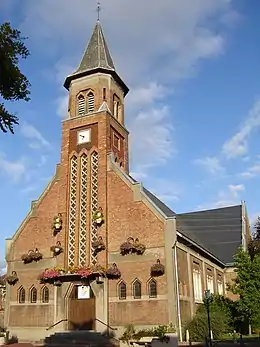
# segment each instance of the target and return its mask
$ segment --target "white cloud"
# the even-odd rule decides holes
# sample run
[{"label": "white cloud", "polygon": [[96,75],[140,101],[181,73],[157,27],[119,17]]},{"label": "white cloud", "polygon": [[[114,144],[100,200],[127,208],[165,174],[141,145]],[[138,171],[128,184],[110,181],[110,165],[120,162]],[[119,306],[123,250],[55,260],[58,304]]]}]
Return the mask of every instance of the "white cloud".
[{"label": "white cloud", "polygon": [[33,149],[38,149],[43,147],[50,148],[51,146],[50,144],[38,130],[32,125],[25,122],[21,125],[20,129],[22,136],[32,141],[32,142],[29,143],[29,146]]},{"label": "white cloud", "polygon": [[222,149],[223,152],[228,159],[246,155],[248,152],[248,141],[251,134],[254,130],[260,126],[260,99],[255,102],[252,108],[249,112],[248,116],[244,123],[241,126],[240,130],[230,139],[225,142]]},{"label": "white cloud", "polygon": [[219,175],[223,175],[224,172],[225,174],[225,168],[221,165],[220,160],[216,157],[206,157],[204,158],[197,159],[193,162],[196,164],[202,167],[210,174],[214,176]]},{"label": "white cloud", "polygon": [[40,161],[37,166],[40,167],[44,166],[46,163],[48,159],[49,158],[45,155],[43,155],[40,157]]},{"label": "white cloud", "polygon": [[26,159],[22,158],[16,161],[12,161],[7,159],[5,154],[4,153],[0,153],[0,171],[13,181],[15,183],[21,180],[26,174]]},{"label": "white cloud", "polygon": [[240,184],[236,185],[230,184],[228,187],[231,197],[232,195],[235,199],[238,198],[240,192],[242,192],[246,189],[245,188],[243,184]]},{"label": "white cloud", "polygon": [[217,208],[236,205],[240,204],[243,199],[242,198],[243,193],[245,190],[245,188],[243,184],[239,184],[233,185],[235,184],[231,184],[224,190],[222,190],[218,193],[216,198],[212,201],[198,206],[197,208],[200,209],[204,209]]},{"label": "white cloud", "polygon": [[56,102],[57,106],[57,115],[62,119],[63,119],[67,118],[68,114],[68,96],[67,92],[66,94],[62,93],[64,94],[62,95],[58,98]]},{"label": "white cloud", "polygon": [[130,145],[133,162],[133,171],[139,175],[150,168],[167,162],[177,150],[174,144],[174,128],[169,120],[170,112],[168,107],[164,106],[160,108],[152,108],[145,111],[140,111],[135,118],[129,125],[131,131],[130,134]]},{"label": "white cloud", "polygon": [[159,199],[169,204],[173,204],[178,202],[182,193],[183,190],[181,186],[171,180],[167,179],[153,179],[153,180],[150,187],[150,191],[156,195]]},{"label": "white cloud", "polygon": [[250,167],[245,171],[241,173],[240,174],[241,177],[248,178],[253,178],[260,175],[260,162],[258,162],[256,163]]},{"label": "white cloud", "polygon": [[[136,4],[132,2],[123,2],[119,0],[112,0],[107,4],[103,4],[102,21],[109,44],[119,71],[123,71],[129,84],[135,84],[141,80],[149,80],[155,76],[160,80],[169,81],[189,76],[194,73],[197,61],[217,55],[223,51],[224,37],[221,29],[227,29],[219,19],[236,14],[232,6],[232,1],[222,0],[182,0],[165,0],[161,2],[155,2],[151,5],[151,1],[143,0],[138,6],[138,11],[136,11]],[[80,56],[88,39],[88,37],[96,18],[95,2],[89,3],[82,0],[77,0],[77,7],[69,0],[47,0],[39,2],[28,1],[25,5],[25,19],[21,27],[25,34],[30,33],[30,37],[39,48],[46,47],[44,42],[48,43],[48,50],[44,50],[43,54],[56,55],[65,46],[68,53],[68,61],[63,61],[63,66],[70,67],[73,61],[74,70],[79,62]],[[160,60],[160,72],[155,68]],[[211,24],[218,24],[218,29]],[[70,26],[63,25],[67,22]],[[33,24],[34,30],[30,31]]]},{"label": "white cloud", "polygon": [[22,189],[21,188],[21,193],[26,194],[33,192],[37,189],[37,187],[33,185],[31,185],[26,187]]},{"label": "white cloud", "polygon": [[145,85],[133,88],[128,95],[126,104],[129,108],[133,109],[144,106],[150,105],[153,103],[164,99],[169,91],[167,88],[155,82],[152,82],[147,85],[145,87]]},{"label": "white cloud", "polygon": [[7,269],[6,262],[4,260],[0,260],[0,275],[2,275],[6,273]]}]

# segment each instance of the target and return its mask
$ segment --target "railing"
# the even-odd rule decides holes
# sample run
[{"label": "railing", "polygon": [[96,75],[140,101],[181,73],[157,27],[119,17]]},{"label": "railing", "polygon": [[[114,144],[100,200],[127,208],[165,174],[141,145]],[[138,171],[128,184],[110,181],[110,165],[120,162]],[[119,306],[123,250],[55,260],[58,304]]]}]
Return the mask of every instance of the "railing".
[{"label": "railing", "polygon": [[47,331],[50,330],[59,324],[63,322],[68,321],[68,319],[61,319],[61,320],[57,322],[50,326],[46,329]]},{"label": "railing", "polygon": [[118,328],[114,328],[110,326],[104,322],[97,318],[95,318],[95,321],[97,321],[105,326],[111,330],[116,331],[117,329]]}]

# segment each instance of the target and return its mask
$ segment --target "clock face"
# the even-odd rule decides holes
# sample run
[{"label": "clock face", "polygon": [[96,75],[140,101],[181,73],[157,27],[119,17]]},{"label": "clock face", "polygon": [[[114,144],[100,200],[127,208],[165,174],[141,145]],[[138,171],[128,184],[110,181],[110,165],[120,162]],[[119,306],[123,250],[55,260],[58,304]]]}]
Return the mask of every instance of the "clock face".
[{"label": "clock face", "polygon": [[89,143],[90,141],[90,129],[86,129],[84,130],[78,131],[77,138],[77,143],[80,144]]}]

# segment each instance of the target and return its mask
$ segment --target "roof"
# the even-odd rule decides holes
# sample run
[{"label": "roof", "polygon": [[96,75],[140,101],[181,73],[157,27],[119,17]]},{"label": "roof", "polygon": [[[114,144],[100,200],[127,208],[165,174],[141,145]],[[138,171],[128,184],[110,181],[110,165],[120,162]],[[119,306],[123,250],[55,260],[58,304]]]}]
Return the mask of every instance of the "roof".
[{"label": "roof", "polygon": [[233,257],[242,241],[242,206],[240,205],[227,207],[202,211],[179,214],[177,216],[177,230],[206,249],[226,264],[233,263]]},{"label": "roof", "polygon": [[100,72],[105,73],[112,75],[122,88],[125,96],[129,90],[117,73],[106,41],[103,32],[100,22],[98,21],[94,27],[92,35],[82,58],[78,68],[73,74],[68,76],[65,81],[64,86],[67,89],[69,89],[70,83],[72,80],[86,76],[91,74]]},{"label": "roof", "polygon": [[173,211],[165,204],[158,198],[152,193],[147,189],[143,187],[143,190],[144,192],[153,203],[168,217],[172,217],[176,215],[174,211]]},{"label": "roof", "polygon": [[90,40],[84,54],[80,64],[76,72],[80,72],[88,70],[92,70],[98,68],[102,68],[110,70],[116,70],[106,42],[103,32],[102,27],[98,21],[95,26]]},{"label": "roof", "polygon": [[[242,205],[239,205],[201,211],[178,214],[173,211],[156,196],[143,186],[143,191],[150,200],[168,217],[176,217],[177,231],[220,260],[222,263],[229,264],[233,263],[233,257],[242,242]],[[133,181],[137,182],[134,178],[130,176]]]}]

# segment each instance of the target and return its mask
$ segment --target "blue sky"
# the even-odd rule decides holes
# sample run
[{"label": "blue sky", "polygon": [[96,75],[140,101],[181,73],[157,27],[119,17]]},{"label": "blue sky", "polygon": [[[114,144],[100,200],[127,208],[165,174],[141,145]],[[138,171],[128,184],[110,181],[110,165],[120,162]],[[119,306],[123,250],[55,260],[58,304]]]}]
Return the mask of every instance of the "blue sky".
[{"label": "blue sky", "polygon": [[[131,133],[130,142],[131,173],[177,212],[231,205],[245,200],[251,221],[260,213],[260,192],[258,188],[260,181],[260,142],[259,138],[260,118],[260,50],[258,34],[260,30],[259,17],[260,3],[246,0],[175,0],[153,1],[143,0],[137,4],[131,1],[111,0],[102,4],[101,21],[118,72],[131,89],[126,101],[126,124]],[[60,157],[61,121],[66,115],[67,93],[62,86],[65,77],[77,67],[96,20],[96,0],[41,0],[0,0],[0,22],[9,21],[26,36],[31,55],[21,66],[32,85],[31,101],[6,104],[20,117],[20,125],[14,134],[0,134],[0,203],[2,220],[0,234],[0,260],[4,258],[4,239],[14,233],[30,208],[31,201],[37,199],[53,174]]]}]

